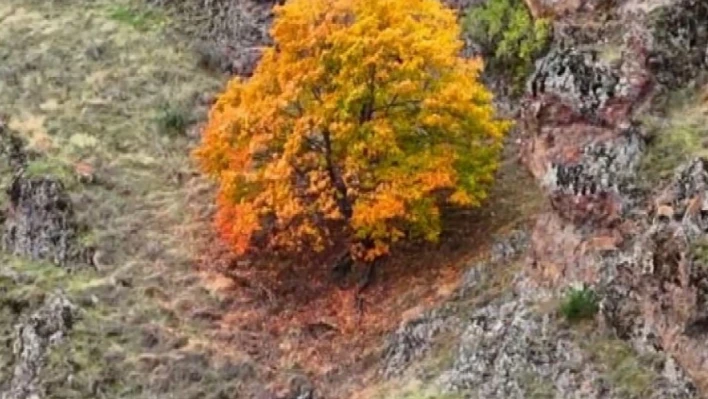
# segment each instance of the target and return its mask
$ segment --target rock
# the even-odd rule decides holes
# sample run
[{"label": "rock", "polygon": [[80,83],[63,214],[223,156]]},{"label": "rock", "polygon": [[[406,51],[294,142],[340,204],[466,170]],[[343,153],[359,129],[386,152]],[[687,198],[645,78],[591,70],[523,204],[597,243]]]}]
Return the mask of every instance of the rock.
[{"label": "rock", "polygon": [[302,375],[296,375],[290,379],[289,385],[290,385],[288,396],[288,399],[316,399],[315,393],[315,389],[313,385],[308,378]]},{"label": "rock", "polygon": [[697,241],[708,239],[708,212],[708,160],[695,159],[677,170],[676,175],[660,196],[658,201],[673,207],[673,216],[669,218],[659,218],[647,217],[632,244],[622,255],[604,259],[602,284],[605,288],[606,294],[602,306],[602,313],[607,323],[621,336],[631,340],[646,350],[666,350],[674,356],[683,369],[699,383],[706,383],[708,364],[708,352],[705,348],[705,338],[708,328],[701,327],[706,317],[705,307],[708,303],[708,270],[694,259],[691,251]]},{"label": "rock", "polygon": [[433,345],[437,336],[444,331],[449,331],[458,327],[459,322],[456,318],[444,316],[441,312],[432,311],[424,314],[417,318],[403,324],[389,337],[384,354],[384,365],[382,370],[382,374],[385,378],[389,378],[400,375],[404,372],[413,360],[420,358],[428,352]]},{"label": "rock", "polygon": [[57,293],[47,299],[42,307],[29,317],[26,321],[22,322],[15,327],[15,338],[13,346],[14,364],[13,376],[8,389],[0,395],[1,399],[21,399],[38,398],[40,394],[39,389],[39,375],[45,363],[47,353],[50,348],[63,340],[71,330],[76,316],[77,309],[63,294]]},{"label": "rock", "polygon": [[[560,328],[550,315],[533,311],[532,304],[521,300],[495,302],[477,311],[470,317],[455,354],[454,364],[434,382],[443,392],[462,393],[471,397],[522,399],[531,397],[568,398],[614,398],[623,397],[620,392],[621,387],[614,386],[607,381],[602,369],[593,361],[568,330]],[[695,389],[687,379],[671,367],[666,377],[658,372],[656,380],[652,381],[651,398],[695,398]]]},{"label": "rock", "polygon": [[[675,87],[695,78],[705,66],[708,43],[708,3],[688,0],[653,1],[627,0],[618,9],[625,35],[619,52],[621,59],[612,66],[606,65],[591,51],[558,47],[539,63],[528,85],[529,93],[522,115],[528,137],[524,152],[524,160],[551,200],[553,211],[539,217],[531,239],[531,248],[524,286],[556,292],[567,286],[581,282],[596,287],[601,297],[601,319],[605,326],[641,353],[658,353],[674,360],[682,376],[689,376],[704,392],[708,392],[708,351],[704,349],[708,328],[708,313],[703,310],[708,301],[708,270],[695,264],[691,252],[696,243],[708,238],[708,174],[705,160],[694,160],[678,170],[675,177],[655,200],[649,214],[644,207],[645,197],[635,187],[636,171],[644,151],[644,133],[633,120],[656,90],[653,81]],[[691,387],[664,393],[662,397],[693,397]],[[489,389],[513,397],[519,393],[499,385]]]},{"label": "rock", "polygon": [[516,230],[498,239],[493,245],[489,262],[476,263],[470,266],[464,276],[460,285],[452,296],[452,300],[439,308],[428,311],[410,320],[404,320],[397,330],[390,336],[386,344],[383,359],[382,375],[387,378],[401,375],[413,361],[422,357],[433,347],[439,335],[446,332],[459,333],[464,325],[461,320],[456,314],[457,306],[456,301],[463,301],[468,298],[479,294],[490,279],[493,273],[498,272],[500,265],[504,265],[514,258],[525,252],[528,247],[529,237],[527,232]]},{"label": "rock", "polygon": [[[529,237],[527,233],[521,230],[514,230],[505,237],[496,241],[492,246],[490,260],[492,263],[496,263],[509,260],[525,252],[528,247],[529,241]],[[472,268],[476,270],[478,268]]]},{"label": "rock", "polygon": [[578,12],[591,12],[607,6],[613,1],[611,0],[530,0],[525,0],[526,3],[534,18],[547,17],[554,17],[556,18],[569,15]]},{"label": "rock", "polygon": [[47,260],[59,265],[64,265],[80,258],[80,251],[77,239],[77,227],[74,217],[72,205],[63,184],[57,179],[48,176],[36,177],[27,177],[20,175],[13,180],[8,193],[10,198],[9,208],[4,225],[2,240],[2,246],[4,250],[18,256],[24,256],[37,260]]},{"label": "rock", "polygon": [[0,246],[3,250],[18,256],[24,256],[37,260],[47,260],[59,265],[64,265],[81,257],[81,252],[77,240],[77,227],[74,217],[73,208],[69,197],[62,182],[50,176],[27,176],[25,171],[30,155],[25,150],[23,141],[16,135],[0,125],[0,173],[10,172],[3,177],[10,177],[9,181],[4,182],[0,178],[0,182],[9,184],[6,190],[9,198],[7,209],[0,209]]},{"label": "rock", "polygon": [[557,96],[584,116],[591,117],[618,92],[619,77],[617,73],[599,60],[596,53],[568,48],[555,48],[539,61],[536,67],[536,71],[530,79],[528,89],[532,96],[537,97],[544,95],[550,95]]},{"label": "rock", "polygon": [[702,0],[682,0],[671,6],[659,8],[652,13],[652,30],[654,38],[654,46],[649,56],[649,65],[659,82],[671,88],[682,85],[694,78],[708,67],[708,3]]},{"label": "rock", "polygon": [[[223,0],[199,0],[190,2],[191,12],[203,16],[209,22],[201,27],[200,37],[203,42],[197,49],[203,65],[241,76],[250,76],[260,58],[261,48],[270,44],[269,30],[272,19],[272,7],[281,1],[273,0],[260,1],[256,0],[233,1]],[[163,3],[163,0],[153,0],[157,3]]]}]

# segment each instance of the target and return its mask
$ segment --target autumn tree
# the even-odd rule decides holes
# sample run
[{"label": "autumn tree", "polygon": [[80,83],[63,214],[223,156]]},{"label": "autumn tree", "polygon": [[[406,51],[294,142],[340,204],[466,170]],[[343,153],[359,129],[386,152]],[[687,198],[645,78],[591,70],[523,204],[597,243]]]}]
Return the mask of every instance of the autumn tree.
[{"label": "autumn tree", "polygon": [[403,238],[437,239],[441,230],[440,207],[444,202],[466,207],[479,205],[493,176],[507,123],[495,119],[490,94],[478,80],[482,61],[461,58],[460,32],[454,13],[435,0],[291,0],[275,10],[276,17],[271,32],[275,46],[265,49],[261,60],[251,79],[233,79],[212,109],[197,156],[204,171],[219,182],[217,225],[237,254],[255,248],[322,251],[344,236],[353,259],[371,261],[388,252],[391,244]]}]

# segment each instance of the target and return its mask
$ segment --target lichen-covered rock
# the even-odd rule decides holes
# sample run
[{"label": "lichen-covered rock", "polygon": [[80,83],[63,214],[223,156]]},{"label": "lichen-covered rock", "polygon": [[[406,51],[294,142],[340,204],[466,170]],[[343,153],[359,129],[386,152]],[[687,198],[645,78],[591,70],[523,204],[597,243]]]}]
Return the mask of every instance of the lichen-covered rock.
[{"label": "lichen-covered rock", "polygon": [[77,240],[77,230],[71,201],[61,181],[48,176],[34,177],[26,177],[19,174],[13,181],[8,191],[10,202],[5,218],[2,234],[2,249],[15,255],[28,257],[37,260],[47,260],[59,265],[64,265],[69,262],[80,258],[80,250]]},{"label": "lichen-covered rock", "polygon": [[13,350],[15,364],[11,381],[8,389],[0,395],[1,399],[35,399],[43,396],[40,391],[38,378],[45,363],[48,350],[54,345],[63,340],[72,328],[76,315],[77,308],[65,297],[58,293],[51,296],[45,301],[44,305],[27,319],[16,326]]},{"label": "lichen-covered rock", "polygon": [[529,234],[522,230],[514,230],[505,237],[494,242],[492,246],[490,260],[493,264],[511,259],[525,252],[529,244]]},{"label": "lichen-covered rock", "polygon": [[[708,300],[708,270],[700,259],[695,259],[693,251],[697,244],[708,239],[708,224],[706,220],[708,213],[708,162],[698,158],[678,170],[673,180],[656,200],[654,215],[647,219],[626,252],[603,258],[603,275],[601,283],[606,293],[602,308],[605,321],[621,336],[634,340],[638,346],[651,349],[658,348],[669,351],[704,390],[708,381],[708,350],[704,348],[708,333],[708,313],[705,308]],[[670,208],[661,214],[657,212],[660,208]]]},{"label": "lichen-covered rock", "polygon": [[452,330],[459,327],[459,321],[457,318],[441,315],[440,312],[433,311],[424,314],[414,320],[409,321],[401,325],[392,335],[389,339],[384,355],[384,366],[381,373],[387,378],[390,378],[402,374],[413,361],[420,358],[427,353],[433,345],[437,336],[443,332]]},{"label": "lichen-covered rock", "polygon": [[705,161],[695,160],[681,169],[648,210],[645,206],[645,196],[638,194],[635,186],[636,172],[645,146],[641,127],[633,121],[655,91],[655,81],[671,86],[683,84],[699,75],[706,64],[708,2],[687,0],[626,0],[615,15],[625,26],[619,61],[608,67],[590,52],[553,53],[537,65],[538,69],[529,84],[529,102],[524,110],[525,127],[530,136],[525,151],[526,163],[548,193],[554,210],[539,218],[531,240],[530,261],[526,271],[536,286],[556,291],[580,281],[596,287],[602,298],[600,319],[616,336],[629,342],[641,353],[666,353],[704,392],[708,391],[708,352],[704,349],[708,330],[708,312],[703,310],[708,300],[708,270],[695,265],[693,248],[708,237],[707,173]]},{"label": "lichen-covered rock", "polygon": [[672,88],[685,83],[694,78],[708,67],[708,2],[701,0],[680,0],[675,4],[657,9],[653,13],[652,31],[654,38],[654,47],[650,55],[649,64],[659,82]]},{"label": "lichen-covered rock", "polygon": [[71,202],[62,182],[50,176],[27,176],[25,170],[29,161],[29,155],[24,148],[24,144],[19,137],[0,124],[0,170],[3,174],[0,178],[0,188],[6,192],[7,203],[0,203],[0,249],[18,256],[24,256],[37,260],[47,260],[59,265],[63,265],[70,261],[79,259],[80,252],[77,240],[77,231]]},{"label": "lichen-covered rock", "polygon": [[[573,398],[613,398],[624,397],[620,394],[621,386],[617,386],[607,379],[599,365],[589,357],[589,353],[580,346],[578,339],[573,337],[571,331],[557,327],[558,323],[548,314],[542,314],[532,308],[534,304],[519,300],[491,304],[479,310],[472,315],[459,344],[453,366],[439,377],[436,382],[444,391],[464,393],[473,397],[521,399],[535,397],[566,399]],[[662,376],[660,369],[651,383],[650,398],[695,398],[694,388],[687,379]]]},{"label": "lichen-covered rock", "polygon": [[525,0],[532,14],[535,18],[542,17],[554,17],[558,18],[580,12],[592,12],[607,6],[611,5],[613,0]]},{"label": "lichen-covered rock", "polygon": [[[430,310],[411,320],[405,320],[389,338],[384,353],[384,363],[381,373],[388,378],[402,374],[413,361],[422,357],[434,346],[437,337],[444,332],[459,333],[464,326],[456,313],[458,307],[457,302],[453,301],[436,309]],[[478,295],[483,289],[497,268],[497,272],[505,262],[509,262],[523,253],[527,248],[529,240],[528,234],[518,229],[497,240],[493,245],[490,263],[475,263],[470,267],[453,297],[462,301],[467,297]]]},{"label": "lichen-covered rock", "polygon": [[617,73],[601,62],[595,52],[584,52],[571,48],[564,49],[556,48],[539,61],[535,72],[529,81],[529,90],[532,96],[536,97],[549,94],[557,96],[585,116],[591,116],[609,100],[615,96],[618,90],[619,78]]}]

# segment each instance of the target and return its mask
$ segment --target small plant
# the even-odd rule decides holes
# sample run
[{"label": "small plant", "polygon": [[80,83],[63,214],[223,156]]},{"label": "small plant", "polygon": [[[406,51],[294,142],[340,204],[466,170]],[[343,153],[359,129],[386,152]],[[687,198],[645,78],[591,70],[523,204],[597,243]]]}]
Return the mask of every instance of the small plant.
[{"label": "small plant", "polygon": [[487,67],[495,72],[507,75],[513,82],[517,91],[523,88],[523,82],[533,66],[534,60],[539,57],[548,45],[552,26],[549,20],[543,18],[534,20],[522,0],[491,0],[484,5],[472,8],[465,17],[464,28],[466,33],[470,39],[481,46],[486,61]]},{"label": "small plant", "polygon": [[564,299],[560,307],[561,314],[569,321],[576,321],[591,318],[598,312],[598,299],[594,291],[585,287],[583,288],[574,288],[570,290]]},{"label": "small plant", "polygon": [[690,253],[691,253],[693,261],[702,266],[708,266],[708,239],[704,238],[695,243],[693,243],[690,249]]},{"label": "small plant", "polygon": [[158,128],[160,132],[170,136],[178,136],[184,134],[188,126],[193,122],[188,110],[181,106],[166,104],[161,107],[157,119]]}]

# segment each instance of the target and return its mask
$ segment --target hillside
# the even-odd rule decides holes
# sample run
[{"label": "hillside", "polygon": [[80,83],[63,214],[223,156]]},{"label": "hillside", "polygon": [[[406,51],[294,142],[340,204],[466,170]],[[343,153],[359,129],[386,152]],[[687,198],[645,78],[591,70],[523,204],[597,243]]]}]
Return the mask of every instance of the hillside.
[{"label": "hillside", "polygon": [[[215,185],[199,172],[190,154],[198,143],[210,108],[231,77],[251,75],[264,45],[268,45],[272,1],[4,0],[0,7],[0,399],[71,398],[448,399],[467,398],[708,398],[708,220],[708,127],[708,3],[702,0],[526,0],[522,12],[549,23],[548,36],[519,66],[488,50],[465,24],[465,56],[482,55],[488,59],[483,81],[493,90],[499,115],[516,121],[507,141],[494,185],[481,208],[445,211],[440,242],[399,244],[363,291],[361,269],[336,279],[326,262],[268,256],[247,260],[232,255],[213,229]],[[487,1],[448,2],[462,17]]]}]

